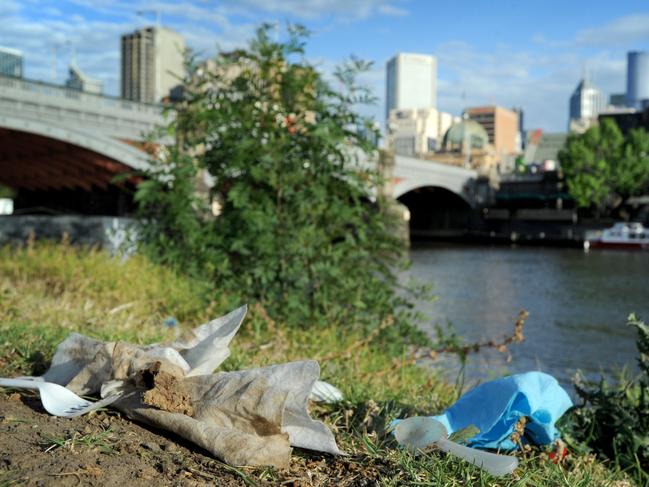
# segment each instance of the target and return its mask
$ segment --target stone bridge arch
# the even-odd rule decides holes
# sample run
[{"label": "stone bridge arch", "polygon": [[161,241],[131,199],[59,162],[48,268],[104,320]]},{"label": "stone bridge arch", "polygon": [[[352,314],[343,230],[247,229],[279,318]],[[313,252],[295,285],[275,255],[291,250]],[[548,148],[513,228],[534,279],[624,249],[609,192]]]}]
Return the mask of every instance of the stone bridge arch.
[{"label": "stone bridge arch", "polygon": [[473,210],[467,199],[460,194],[441,186],[420,186],[401,195],[397,200],[409,209],[409,228],[411,238],[459,237],[466,233],[473,214]]},{"label": "stone bridge arch", "polygon": [[408,208],[410,218],[409,223],[411,238],[450,237],[457,237],[466,233],[473,212],[474,200],[474,185],[478,175],[475,171],[433,161],[398,155],[395,157],[393,195],[397,200]]},{"label": "stone bridge arch", "polygon": [[[139,177],[133,173],[147,165],[146,153],[117,140],[101,137],[75,129],[63,128],[30,120],[7,119],[3,116],[0,120],[0,184],[13,189],[14,213],[19,214],[45,213],[50,214],[67,213],[93,215],[119,215],[132,213],[135,208],[133,193]],[[131,174],[124,179],[116,180],[116,175]]]},{"label": "stone bridge arch", "polygon": [[15,116],[1,115],[0,120],[0,129],[10,130],[14,132],[30,134],[39,137],[50,139],[88,150],[136,170],[147,168],[147,154],[123,141],[91,130],[86,131],[78,127],[61,126],[48,121],[43,121]]},{"label": "stone bridge arch", "polygon": [[393,192],[394,199],[398,199],[410,191],[431,186],[443,188],[456,194],[465,200],[469,205],[473,205],[472,185],[477,178],[477,172],[473,170],[436,162],[434,160],[420,159],[396,154],[393,172],[394,181]]}]

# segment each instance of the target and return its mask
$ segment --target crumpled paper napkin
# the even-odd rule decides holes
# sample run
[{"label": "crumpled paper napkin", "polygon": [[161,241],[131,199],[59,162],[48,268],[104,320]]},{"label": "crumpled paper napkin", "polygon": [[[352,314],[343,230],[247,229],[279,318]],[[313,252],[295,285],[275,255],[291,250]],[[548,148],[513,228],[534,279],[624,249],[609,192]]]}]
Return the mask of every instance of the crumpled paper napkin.
[{"label": "crumpled paper napkin", "polygon": [[307,401],[320,372],[317,361],[300,361],[241,371],[212,373],[229,355],[229,345],[245,317],[247,307],[243,306],[228,314],[192,330],[188,337],[167,345],[138,346],[123,342],[104,342],[76,333],[71,334],[57,348],[50,368],[43,376],[44,380],[62,385],[80,395],[120,393],[122,397],[112,405],[131,418],[174,433],[196,444],[230,465],[269,465],[281,468],[288,466],[292,446],[335,454],[345,454],[338,449],[333,434],[325,424],[309,417]]}]

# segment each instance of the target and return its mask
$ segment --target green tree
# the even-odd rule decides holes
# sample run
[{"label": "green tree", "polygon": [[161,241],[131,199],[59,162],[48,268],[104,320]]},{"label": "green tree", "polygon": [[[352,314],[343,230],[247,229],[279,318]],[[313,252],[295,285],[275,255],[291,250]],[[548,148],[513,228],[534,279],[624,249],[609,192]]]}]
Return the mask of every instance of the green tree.
[{"label": "green tree", "polygon": [[568,186],[570,193],[580,207],[593,207],[602,212],[610,205],[615,189],[614,173],[613,169],[615,164],[621,157],[624,138],[614,121],[604,119],[600,125],[589,128],[585,133],[580,135],[574,134],[570,135],[564,148],[559,153],[559,158]]},{"label": "green tree", "polygon": [[615,181],[616,191],[624,198],[645,194],[649,188],[649,133],[645,130],[641,128],[632,130],[629,134],[627,138],[623,149],[621,158],[615,168]]},{"label": "green tree", "polygon": [[633,129],[625,139],[615,122],[609,119],[604,119],[599,126],[592,127],[580,135],[574,134],[569,137],[564,148],[559,154],[561,165],[566,177],[570,193],[580,207],[591,207],[600,212],[610,210],[616,200],[620,201],[632,196],[645,193],[649,185],[649,134],[643,129]]},{"label": "green tree", "polygon": [[[190,74],[185,81],[185,99],[177,108],[177,116],[167,130],[176,136],[176,146],[167,150],[164,158],[158,157],[137,195],[147,224],[143,230],[144,242],[155,257],[213,280],[219,288],[233,292],[245,299],[263,302],[276,318],[304,325],[324,320],[375,325],[399,308],[407,312],[408,302],[398,290],[397,270],[403,264],[404,246],[394,231],[396,223],[387,203],[377,190],[383,183],[375,165],[362,162],[374,154],[372,145],[360,135],[359,126],[372,127],[353,110],[356,105],[374,101],[367,90],[357,85],[354,76],[370,66],[354,58],[334,72],[335,89],[304,57],[305,30],[291,26],[287,43],[271,41],[268,26],[263,26],[246,49],[221,54],[203,66],[190,63]],[[201,169],[206,169],[215,181],[209,196],[222,207],[219,217],[209,218],[209,202],[193,196],[190,185]]]}]

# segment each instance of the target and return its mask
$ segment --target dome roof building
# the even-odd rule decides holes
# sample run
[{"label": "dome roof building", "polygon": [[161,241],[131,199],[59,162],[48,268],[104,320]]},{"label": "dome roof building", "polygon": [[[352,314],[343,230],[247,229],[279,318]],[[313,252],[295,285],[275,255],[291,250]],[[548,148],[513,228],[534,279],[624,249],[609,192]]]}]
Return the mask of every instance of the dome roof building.
[{"label": "dome roof building", "polygon": [[449,128],[444,137],[443,146],[446,150],[465,150],[464,146],[466,143],[468,149],[485,149],[489,141],[488,135],[484,127],[479,123],[472,120],[465,119],[454,124]]}]

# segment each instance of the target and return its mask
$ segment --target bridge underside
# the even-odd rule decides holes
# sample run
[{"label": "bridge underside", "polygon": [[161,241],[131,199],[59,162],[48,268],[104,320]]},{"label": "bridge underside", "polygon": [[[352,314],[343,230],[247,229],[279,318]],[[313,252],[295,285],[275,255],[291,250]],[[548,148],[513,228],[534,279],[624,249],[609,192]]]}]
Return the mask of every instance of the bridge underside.
[{"label": "bridge underside", "polygon": [[17,193],[14,202],[15,212],[29,212],[36,209],[44,211],[86,214],[122,214],[132,209],[132,191],[137,181],[134,177],[119,183],[113,182],[116,175],[133,172],[133,169],[102,154],[59,140],[39,135],[10,129],[0,128],[0,184],[13,189]]},{"label": "bridge underside", "polygon": [[410,212],[410,234],[412,239],[441,238],[447,238],[460,237],[466,233],[472,210],[469,204],[457,194],[445,188],[432,186],[426,186],[410,191],[399,197],[398,201],[407,206]]}]

